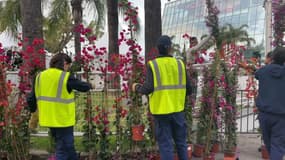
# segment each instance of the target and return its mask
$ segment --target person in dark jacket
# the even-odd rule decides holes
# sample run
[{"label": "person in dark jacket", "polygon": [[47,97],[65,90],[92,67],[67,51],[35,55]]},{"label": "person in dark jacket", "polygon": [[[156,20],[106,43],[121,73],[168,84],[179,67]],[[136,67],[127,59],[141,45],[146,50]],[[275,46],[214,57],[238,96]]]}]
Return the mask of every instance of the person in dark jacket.
[{"label": "person in dark jacket", "polygon": [[188,160],[186,139],[187,135],[187,129],[184,112],[184,108],[186,95],[191,95],[191,90],[190,81],[187,75],[184,63],[180,60],[175,59],[169,54],[171,49],[171,40],[168,36],[164,35],[159,38],[157,43],[157,47],[159,52],[159,56],[155,59],[148,62],[147,68],[146,81],[142,84],[134,83],[132,86],[132,90],[142,94],[149,95],[149,101],[150,111],[154,118],[155,124],[155,136],[159,146],[160,156],[161,160],[166,160],[173,159],[174,156],[173,151],[173,140],[174,140],[178,154],[180,160]]},{"label": "person in dark jacket", "polygon": [[265,58],[265,63],[264,61],[265,65],[272,63],[273,57],[273,52],[271,51],[269,52],[268,52]]},{"label": "person in dark jacket", "polygon": [[270,159],[275,160],[282,160],[285,154],[285,100],[284,96],[285,86],[285,69],[284,65],[285,59],[285,47],[277,47],[273,52],[273,62],[263,67],[256,71],[255,76],[259,83],[258,95],[256,101],[256,105],[259,111],[259,121],[262,134],[265,145],[267,149],[270,154]]},{"label": "person in dark jacket", "polygon": [[32,92],[31,93],[27,100],[32,112],[38,109],[39,115],[39,122],[40,126],[46,127],[50,128],[51,133],[55,140],[56,146],[56,160],[78,160],[78,158],[74,146],[74,142],[73,127],[75,123],[75,109],[74,94],[73,90],[84,92],[89,91],[92,87],[89,83],[78,80],[73,75],[68,72],[71,62],[71,58],[67,54],[59,53],[52,57],[50,64],[50,68],[38,74],[35,80]]}]

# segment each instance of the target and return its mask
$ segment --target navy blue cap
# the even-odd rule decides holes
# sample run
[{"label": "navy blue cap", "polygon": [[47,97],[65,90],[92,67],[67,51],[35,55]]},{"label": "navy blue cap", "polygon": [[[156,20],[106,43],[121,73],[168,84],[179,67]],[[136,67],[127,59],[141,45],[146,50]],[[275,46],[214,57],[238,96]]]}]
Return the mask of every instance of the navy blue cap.
[{"label": "navy blue cap", "polygon": [[157,42],[157,46],[163,46],[167,48],[171,46],[172,42],[171,44],[171,40],[170,37],[166,35],[162,35],[158,40]]}]

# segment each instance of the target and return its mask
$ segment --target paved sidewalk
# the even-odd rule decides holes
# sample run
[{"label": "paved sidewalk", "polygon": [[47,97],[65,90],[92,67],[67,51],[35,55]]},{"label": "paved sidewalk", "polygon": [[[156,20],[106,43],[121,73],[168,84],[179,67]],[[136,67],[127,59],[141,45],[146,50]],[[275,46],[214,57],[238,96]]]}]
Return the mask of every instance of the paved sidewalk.
[{"label": "paved sidewalk", "polygon": [[[262,160],[261,155],[261,154],[258,150],[259,146],[260,148],[261,142],[260,137],[256,134],[240,134],[242,135],[238,135],[238,149],[237,147],[238,152],[239,160]],[[40,160],[42,159],[44,160],[48,153],[45,151],[31,150],[31,152],[32,154],[37,156],[37,158],[35,157],[36,160]],[[215,155],[215,160],[223,160],[223,153],[219,153]],[[199,158],[193,157],[192,160],[202,160],[202,158]]]},{"label": "paved sidewalk", "polygon": [[[260,148],[261,143],[260,136],[259,138],[258,134],[240,134],[242,135],[238,135],[238,145],[237,149],[239,160],[264,160],[261,158],[261,154],[258,150],[259,146]],[[219,153],[215,155],[215,160],[223,160],[223,153]],[[193,157],[192,160],[202,160],[202,158],[197,158]]]}]

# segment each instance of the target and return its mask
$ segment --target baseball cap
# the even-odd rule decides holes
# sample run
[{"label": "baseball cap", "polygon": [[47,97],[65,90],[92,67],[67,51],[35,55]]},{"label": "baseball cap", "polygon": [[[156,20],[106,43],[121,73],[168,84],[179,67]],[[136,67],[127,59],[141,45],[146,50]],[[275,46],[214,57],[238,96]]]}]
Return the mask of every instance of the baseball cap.
[{"label": "baseball cap", "polygon": [[157,42],[157,46],[162,46],[166,48],[170,47],[172,43],[171,44],[171,40],[170,37],[166,35],[162,35],[158,40]]}]

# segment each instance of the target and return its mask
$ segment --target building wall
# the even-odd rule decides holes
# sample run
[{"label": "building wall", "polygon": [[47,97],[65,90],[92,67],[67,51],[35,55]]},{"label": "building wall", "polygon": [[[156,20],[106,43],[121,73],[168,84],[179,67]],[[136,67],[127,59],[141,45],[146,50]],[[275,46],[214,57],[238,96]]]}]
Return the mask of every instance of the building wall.
[{"label": "building wall", "polygon": [[[208,29],[205,24],[205,17],[207,13],[206,11],[205,0],[176,0],[166,4],[162,20],[162,30],[163,34],[167,34],[171,36],[175,35],[174,42],[182,45],[188,43],[181,36],[186,33],[191,36],[195,36],[199,39],[202,35],[209,34]],[[255,39],[256,43],[255,45],[261,45],[265,47],[265,11],[263,7],[264,0],[214,0],[216,5],[220,11],[219,17],[220,27],[228,23],[232,24],[235,28],[245,24],[249,25],[248,29],[249,36]]]}]

